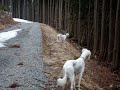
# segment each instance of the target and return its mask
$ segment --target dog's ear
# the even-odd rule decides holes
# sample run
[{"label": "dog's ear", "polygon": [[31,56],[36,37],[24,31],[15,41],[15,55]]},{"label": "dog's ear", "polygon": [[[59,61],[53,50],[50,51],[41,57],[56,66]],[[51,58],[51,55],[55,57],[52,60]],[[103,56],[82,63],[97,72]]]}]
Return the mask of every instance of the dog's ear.
[{"label": "dog's ear", "polygon": [[66,33],[66,36],[69,36],[69,33]]},{"label": "dog's ear", "polygon": [[82,53],[87,49],[83,48],[82,51]]},{"label": "dog's ear", "polygon": [[88,57],[87,56],[88,60],[89,60],[91,56],[91,52],[90,50]]}]

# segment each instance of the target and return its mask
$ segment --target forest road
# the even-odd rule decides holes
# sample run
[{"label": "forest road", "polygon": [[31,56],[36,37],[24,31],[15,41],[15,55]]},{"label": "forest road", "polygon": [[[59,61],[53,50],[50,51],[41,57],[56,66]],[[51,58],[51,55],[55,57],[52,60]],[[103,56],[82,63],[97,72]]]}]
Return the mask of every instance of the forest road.
[{"label": "forest road", "polygon": [[17,37],[14,38],[7,41],[6,44],[7,47],[1,48],[0,49],[0,90],[44,90],[44,84],[48,82],[48,78],[45,76],[44,69],[44,64],[42,60],[42,37],[40,27],[40,23],[35,22],[33,23],[19,23],[9,28],[4,30],[4,31],[8,31],[17,29],[21,29],[23,30],[19,31]]}]

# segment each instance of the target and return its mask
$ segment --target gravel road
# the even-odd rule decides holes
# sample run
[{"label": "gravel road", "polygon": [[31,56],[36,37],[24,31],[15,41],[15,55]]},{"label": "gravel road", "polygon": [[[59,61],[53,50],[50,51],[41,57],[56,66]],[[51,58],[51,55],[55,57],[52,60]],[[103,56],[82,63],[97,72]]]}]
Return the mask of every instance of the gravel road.
[{"label": "gravel road", "polygon": [[12,27],[5,30],[6,31],[17,29],[22,29],[22,31],[19,31],[17,37],[14,38],[7,41],[6,44],[7,47],[1,48],[0,49],[0,90],[44,90],[44,84],[48,82],[48,78],[45,76],[44,71],[44,65],[42,61],[42,54],[41,56],[42,50],[42,37],[40,29],[40,24],[35,22],[36,23],[19,23],[16,25]]}]

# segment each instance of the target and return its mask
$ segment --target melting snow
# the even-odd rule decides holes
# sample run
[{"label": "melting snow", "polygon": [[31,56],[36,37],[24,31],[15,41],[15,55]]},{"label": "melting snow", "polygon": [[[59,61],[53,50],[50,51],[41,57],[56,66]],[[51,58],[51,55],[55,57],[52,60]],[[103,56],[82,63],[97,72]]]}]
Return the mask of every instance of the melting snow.
[{"label": "melting snow", "polygon": [[2,43],[0,43],[0,48],[3,47],[7,47]]},{"label": "melting snow", "polygon": [[19,22],[27,23],[31,23],[33,22],[22,19],[17,18],[13,18],[14,21]]},{"label": "melting snow", "polygon": [[4,41],[5,42],[8,40],[17,36],[17,32],[23,30],[21,29],[17,29],[15,30],[9,31],[0,33],[0,47],[7,47],[4,45]]}]

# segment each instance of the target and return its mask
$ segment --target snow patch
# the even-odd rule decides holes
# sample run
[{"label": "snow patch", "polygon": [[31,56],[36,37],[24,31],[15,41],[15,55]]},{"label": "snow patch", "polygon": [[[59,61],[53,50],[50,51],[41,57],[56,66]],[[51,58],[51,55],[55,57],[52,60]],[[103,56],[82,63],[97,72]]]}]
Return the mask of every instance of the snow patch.
[{"label": "snow patch", "polygon": [[2,43],[0,43],[0,48],[3,47],[7,47]]},{"label": "snow patch", "polygon": [[14,21],[18,22],[29,23],[33,23],[30,21],[26,20],[17,18],[13,18]]},{"label": "snow patch", "polygon": [[0,33],[0,47],[7,47],[4,45],[4,41],[5,42],[8,40],[13,38],[17,36],[17,32],[23,30],[21,29],[18,29],[10,31]]}]

